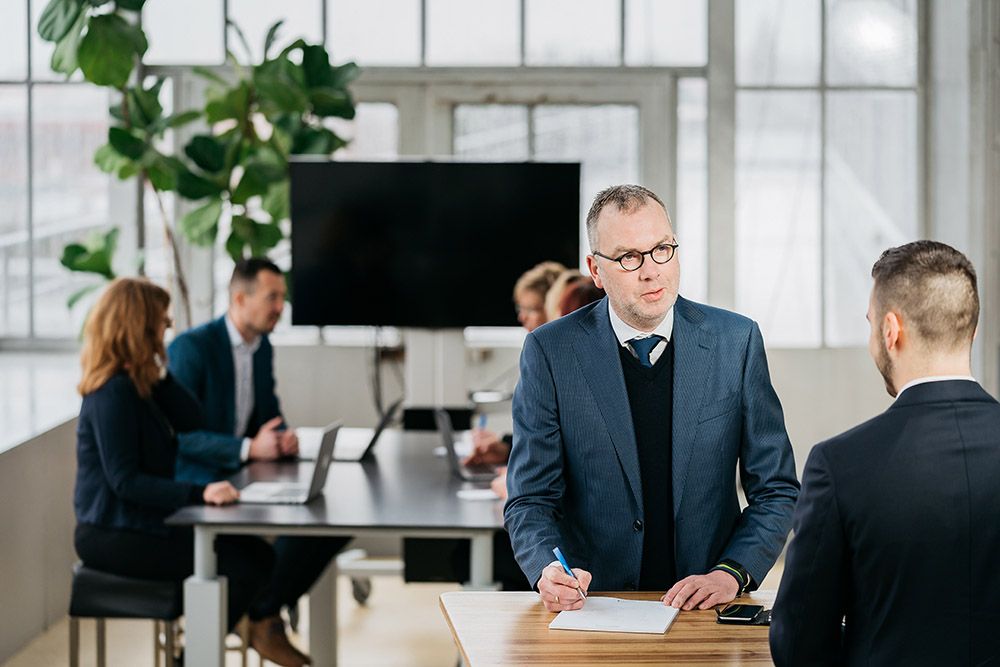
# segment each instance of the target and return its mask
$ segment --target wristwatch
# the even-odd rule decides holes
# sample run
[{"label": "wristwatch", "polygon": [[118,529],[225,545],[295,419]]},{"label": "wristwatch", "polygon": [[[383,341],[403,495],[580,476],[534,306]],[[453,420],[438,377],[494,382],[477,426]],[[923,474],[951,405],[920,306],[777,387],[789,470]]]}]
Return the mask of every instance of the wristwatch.
[{"label": "wristwatch", "polygon": [[711,571],[720,570],[729,574],[736,579],[739,586],[737,596],[740,596],[747,592],[751,589],[753,582],[752,578],[745,568],[738,563],[729,559],[724,559],[717,564]]}]

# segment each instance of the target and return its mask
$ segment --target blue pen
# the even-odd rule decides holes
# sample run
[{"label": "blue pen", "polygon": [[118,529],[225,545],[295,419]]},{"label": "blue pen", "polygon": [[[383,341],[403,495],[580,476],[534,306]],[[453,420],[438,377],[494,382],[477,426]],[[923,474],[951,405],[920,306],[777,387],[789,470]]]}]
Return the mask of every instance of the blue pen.
[{"label": "blue pen", "polygon": [[478,417],[478,429],[485,429],[487,420],[486,413],[480,413]]},{"label": "blue pen", "polygon": [[[558,560],[566,573],[575,579],[577,579],[576,575],[573,573],[559,547],[554,547],[552,550]],[[577,590],[584,599],[588,597],[578,582]]]}]

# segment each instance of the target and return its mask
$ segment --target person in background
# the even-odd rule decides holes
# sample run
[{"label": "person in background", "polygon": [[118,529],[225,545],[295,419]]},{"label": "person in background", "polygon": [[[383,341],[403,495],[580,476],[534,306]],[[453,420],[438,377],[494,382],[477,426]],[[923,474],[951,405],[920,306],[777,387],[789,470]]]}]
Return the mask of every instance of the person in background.
[{"label": "person in background", "polygon": [[[169,347],[170,370],[199,399],[208,420],[203,429],[179,435],[178,479],[202,484],[231,476],[247,460],[267,461],[298,455],[298,438],[284,421],[275,389],[272,346],[268,338],[283,313],[286,287],[281,269],[263,257],[237,261],[229,284],[230,300],[226,315],[179,335]],[[351,537],[283,536],[274,541],[275,565],[270,580],[252,607],[253,618],[262,620],[251,624],[250,635],[272,655],[292,664],[308,664],[309,658],[290,643],[279,613],[282,606],[293,606],[312,586],[340,550],[350,541]]]},{"label": "person in background", "polygon": [[870,328],[869,352],[895,402],[882,414],[813,448],[806,463],[785,565],[772,616],[770,647],[775,665],[1000,665],[1000,606],[1000,490],[1000,405],[971,375],[971,355],[980,309],[975,269],[964,255],[946,244],[924,240],[886,250],[872,268],[873,285],[867,315]]},{"label": "person in background", "polygon": [[546,293],[544,301],[544,306],[547,322],[557,319],[563,314],[560,309],[560,302],[567,289],[578,282],[585,279],[589,281],[578,269],[566,269],[557,278]]},{"label": "person in background", "polygon": [[[155,580],[181,581],[193,573],[193,529],[165,525],[164,519],[182,506],[197,504],[225,505],[237,501],[239,492],[228,482],[199,483],[174,480],[177,434],[203,428],[203,417],[197,401],[166,371],[163,337],[170,325],[168,292],[145,279],[120,278],[113,281],[99,298],[85,323],[81,381],[78,388],[83,398],[77,429],[77,470],[73,504],[77,521],[74,538],[76,552],[87,567],[123,576]],[[231,630],[265,584],[274,560],[270,545],[256,537],[227,535],[215,538],[219,572],[228,578],[228,626]]]},{"label": "person in background", "polygon": [[[569,272],[560,262],[548,261],[538,264],[521,275],[514,285],[513,298],[518,320],[524,329],[529,333],[547,322],[545,306],[547,293],[559,279]],[[488,464],[497,465],[505,463],[509,455],[512,439],[510,434],[501,435],[488,429],[478,428],[473,430],[473,448],[471,454],[465,459],[466,464]]]}]

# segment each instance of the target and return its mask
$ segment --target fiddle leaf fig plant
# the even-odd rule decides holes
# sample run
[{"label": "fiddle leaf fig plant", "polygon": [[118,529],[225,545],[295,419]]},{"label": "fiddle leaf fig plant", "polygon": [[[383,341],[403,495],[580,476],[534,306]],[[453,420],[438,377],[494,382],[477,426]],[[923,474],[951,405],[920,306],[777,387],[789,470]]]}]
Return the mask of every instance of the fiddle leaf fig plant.
[{"label": "fiddle leaf fig plant", "polygon": [[[281,20],[269,28],[264,43],[264,62],[252,67],[242,66],[231,52],[228,59],[234,73],[231,82],[208,70],[195,70],[210,83],[203,113],[212,133],[193,137],[183,151],[191,163],[178,174],[177,191],[184,197],[200,203],[180,220],[180,228],[191,242],[209,246],[217,240],[220,219],[228,213],[231,225],[223,246],[234,261],[244,257],[264,255],[285,237],[280,224],[289,217],[288,157],[301,154],[329,155],[347,143],[323,122],[327,117],[354,118],[355,108],[348,86],[361,72],[354,63],[333,67],[324,47],[297,40],[271,56],[282,24]],[[250,50],[239,28],[231,24],[249,56]]]}]

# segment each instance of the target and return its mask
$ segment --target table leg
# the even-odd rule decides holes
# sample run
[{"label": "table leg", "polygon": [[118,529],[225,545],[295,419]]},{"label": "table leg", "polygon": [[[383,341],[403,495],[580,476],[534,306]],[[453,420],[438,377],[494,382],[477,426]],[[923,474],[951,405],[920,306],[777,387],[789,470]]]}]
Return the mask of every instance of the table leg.
[{"label": "table leg", "polygon": [[194,530],[194,574],[185,581],[184,592],[185,629],[186,637],[185,664],[209,667],[222,667],[224,658],[224,644],[227,595],[227,578],[217,576],[217,564],[214,549],[215,532],[207,526],[195,525]]},{"label": "table leg", "polygon": [[481,590],[491,590],[495,589],[493,570],[493,533],[478,534],[471,539],[470,558],[470,575],[469,588]]},{"label": "table leg", "polygon": [[334,558],[323,574],[314,584],[309,593],[309,652],[315,667],[335,667],[337,663],[337,640],[338,636],[337,617],[337,583],[338,569]]}]

